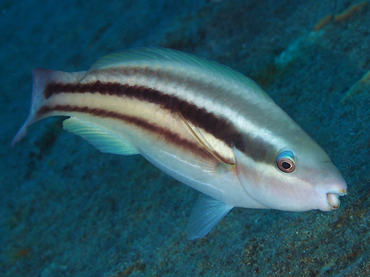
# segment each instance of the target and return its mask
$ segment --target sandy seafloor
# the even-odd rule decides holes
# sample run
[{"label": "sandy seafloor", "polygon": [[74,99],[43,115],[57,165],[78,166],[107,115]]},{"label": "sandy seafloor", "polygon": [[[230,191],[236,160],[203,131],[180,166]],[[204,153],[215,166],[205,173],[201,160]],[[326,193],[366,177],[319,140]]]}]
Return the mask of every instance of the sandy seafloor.
[{"label": "sandy seafloor", "polygon": [[[370,202],[369,198],[370,130],[370,2],[342,0],[304,1],[273,0],[215,1],[191,0],[127,0],[115,1],[75,0],[61,1],[1,0],[0,5],[0,156],[0,276],[320,276],[370,276]],[[342,198],[341,208],[334,212],[313,211],[301,213],[261,210],[234,209],[204,239],[187,242],[184,231],[190,212],[198,193],[161,172],[139,156],[121,156],[101,153],[79,137],[62,130],[60,118],[47,119],[32,126],[27,135],[14,149],[10,147],[11,140],[28,115],[32,88],[31,68],[39,67],[69,71],[85,70],[100,57],[111,52],[139,46],[163,46],[181,50],[225,64],[256,80],[276,102],[326,150],[348,182],[348,196]]]}]

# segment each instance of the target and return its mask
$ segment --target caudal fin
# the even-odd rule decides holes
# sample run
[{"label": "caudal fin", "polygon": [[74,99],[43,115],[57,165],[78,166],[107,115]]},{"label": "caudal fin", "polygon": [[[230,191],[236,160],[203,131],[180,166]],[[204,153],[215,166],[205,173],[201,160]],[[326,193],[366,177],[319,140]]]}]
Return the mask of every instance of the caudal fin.
[{"label": "caudal fin", "polygon": [[25,136],[27,132],[28,126],[48,116],[39,116],[37,113],[40,108],[48,104],[48,102],[52,102],[52,99],[46,99],[44,93],[45,89],[49,83],[55,83],[77,83],[86,72],[80,72],[70,73],[59,71],[50,70],[46,69],[34,68],[33,71],[33,93],[31,106],[29,115],[26,121],[17,133],[12,141],[12,147],[18,142]]}]

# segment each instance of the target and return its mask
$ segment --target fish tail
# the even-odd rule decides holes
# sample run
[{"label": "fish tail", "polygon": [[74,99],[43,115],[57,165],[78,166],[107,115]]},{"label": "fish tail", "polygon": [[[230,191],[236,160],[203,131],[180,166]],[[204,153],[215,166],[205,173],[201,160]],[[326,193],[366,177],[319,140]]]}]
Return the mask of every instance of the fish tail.
[{"label": "fish tail", "polygon": [[48,84],[53,83],[65,84],[66,83],[75,83],[80,81],[85,74],[85,72],[79,72],[71,73],[59,71],[37,68],[33,68],[33,92],[31,106],[28,118],[27,119],[15,136],[12,141],[12,147],[18,142],[26,135],[28,127],[32,124],[40,120],[49,116],[46,114],[41,116],[37,114],[41,107],[48,106],[48,102],[52,102],[52,99],[48,99],[47,93],[45,92]]}]

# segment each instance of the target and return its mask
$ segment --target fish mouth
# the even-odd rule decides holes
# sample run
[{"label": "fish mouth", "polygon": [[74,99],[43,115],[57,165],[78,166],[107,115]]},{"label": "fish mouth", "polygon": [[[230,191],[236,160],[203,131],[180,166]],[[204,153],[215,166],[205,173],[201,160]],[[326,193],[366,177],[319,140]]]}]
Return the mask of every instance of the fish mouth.
[{"label": "fish mouth", "polygon": [[327,202],[330,210],[335,210],[339,208],[340,204],[340,202],[339,197],[347,195],[347,190],[345,189],[343,189],[337,192],[333,192],[327,193]]}]

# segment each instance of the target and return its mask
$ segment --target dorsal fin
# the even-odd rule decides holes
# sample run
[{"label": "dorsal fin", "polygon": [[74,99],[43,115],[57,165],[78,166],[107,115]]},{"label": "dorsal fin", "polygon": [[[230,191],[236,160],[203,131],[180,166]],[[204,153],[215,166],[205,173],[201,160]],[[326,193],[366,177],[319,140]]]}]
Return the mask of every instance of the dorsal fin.
[{"label": "dorsal fin", "polygon": [[99,70],[114,67],[142,67],[156,69],[162,68],[171,71],[181,71],[182,75],[185,75],[189,72],[198,76],[205,76],[207,79],[212,78],[215,80],[225,80],[244,83],[246,87],[263,96],[269,101],[273,101],[254,81],[242,74],[224,65],[198,57],[194,55],[182,52],[176,50],[157,47],[152,48],[141,48],[125,50],[120,52],[113,53],[102,57],[91,66],[90,71]]}]

